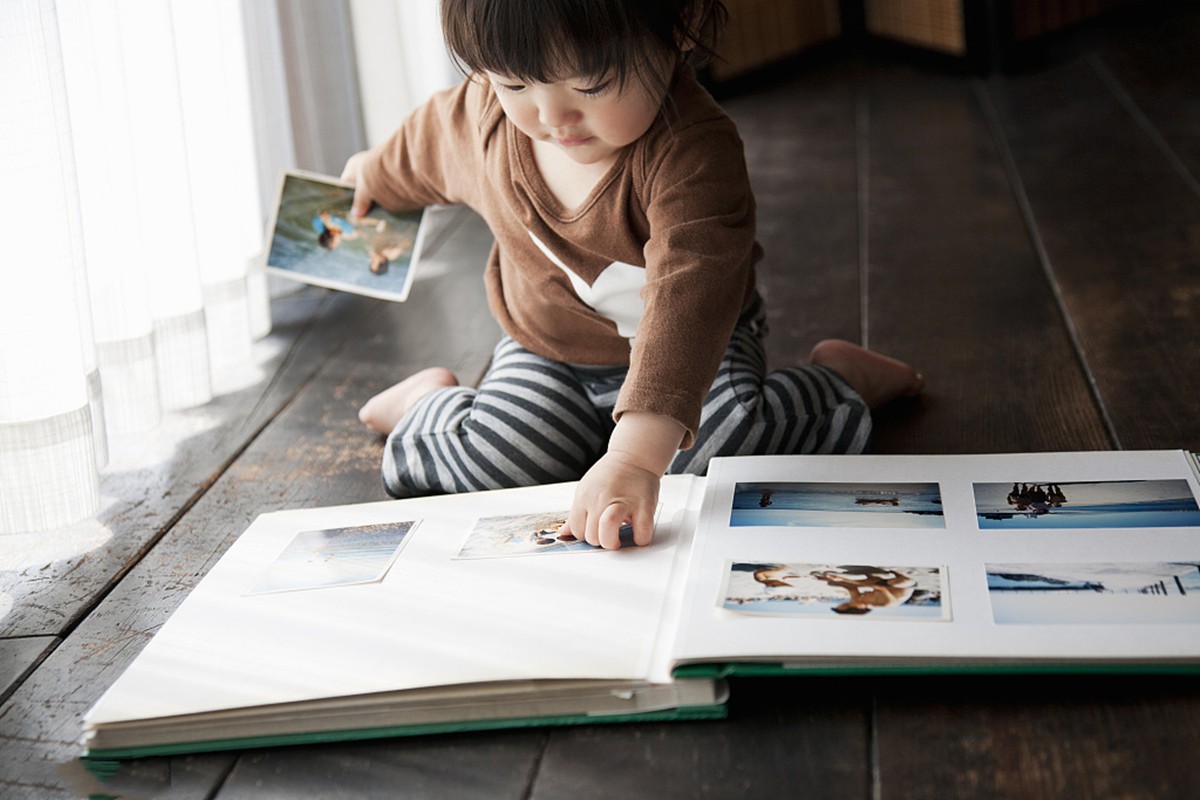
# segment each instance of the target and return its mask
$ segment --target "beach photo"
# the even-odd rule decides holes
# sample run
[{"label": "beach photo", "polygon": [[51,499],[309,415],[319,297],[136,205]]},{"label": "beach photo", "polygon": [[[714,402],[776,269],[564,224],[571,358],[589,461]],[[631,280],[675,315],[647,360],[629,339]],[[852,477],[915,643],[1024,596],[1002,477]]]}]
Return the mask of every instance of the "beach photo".
[{"label": "beach photo", "polygon": [[361,218],[352,221],[349,216],[354,189],[329,177],[289,171],[283,177],[274,218],[268,232],[267,270],[274,274],[316,285],[394,301],[406,301],[415,274],[422,236],[423,209],[402,213],[391,213],[377,206]]},{"label": "beach photo", "polygon": [[1087,482],[1025,481],[973,484],[978,522],[980,529],[1044,529],[1200,527],[1200,510],[1188,482],[1183,479]]},{"label": "beach photo", "polygon": [[416,523],[412,520],[359,526],[298,532],[276,559],[262,574],[247,594],[255,594],[323,588],[378,582],[384,577]]},{"label": "beach photo", "polygon": [[889,528],[944,528],[940,491],[937,483],[843,483],[778,482],[774,483],[736,483],[729,524],[735,526],[852,527]]},{"label": "beach photo", "polygon": [[[557,530],[566,522],[567,510],[560,511],[489,517],[478,520],[456,558],[460,559],[493,558],[560,553],[603,552],[603,548],[593,546],[570,535],[560,536]],[[622,546],[633,545],[632,528],[627,525],[620,528]]]},{"label": "beach photo", "polygon": [[943,601],[945,567],[876,565],[835,565],[794,563],[728,562],[720,604],[724,609],[741,614],[848,619],[862,618],[913,621],[946,621],[950,619],[949,603]]},{"label": "beach photo", "polygon": [[1119,624],[1200,623],[1200,562],[1193,562],[1042,564],[987,564],[987,582],[995,623],[1002,624]]}]

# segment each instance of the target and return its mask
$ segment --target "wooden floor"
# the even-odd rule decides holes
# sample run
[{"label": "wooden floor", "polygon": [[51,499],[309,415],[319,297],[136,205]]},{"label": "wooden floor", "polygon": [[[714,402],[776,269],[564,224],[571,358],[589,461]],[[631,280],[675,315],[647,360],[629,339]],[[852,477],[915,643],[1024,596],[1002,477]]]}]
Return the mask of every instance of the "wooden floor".
[{"label": "wooden floor", "polygon": [[[764,289],[771,307],[773,362],[798,361],[822,337],[850,338],[912,362],[927,375],[928,393],[879,413],[873,449],[882,454],[1200,447],[1200,10],[1119,18],[1062,36],[1029,68],[983,79],[888,51],[841,48],[801,60],[768,83],[723,98],[742,128],[760,206]],[[977,677],[973,676],[739,681],[727,721],[504,732],[141,761],[128,766],[106,787],[113,795],[180,798],[726,798],[755,796],[857,798],[1180,798],[1200,795],[1200,692],[1193,677]],[[274,300],[275,331],[259,346],[261,373],[202,409],[170,417],[155,438],[117,441],[102,486],[107,503],[97,522],[47,536],[8,537],[0,582],[0,797],[42,799],[80,796],[87,782],[74,765],[80,717],[254,516],[273,509],[384,499],[377,472],[381,446],[354,418],[362,399],[422,365],[443,363],[473,381],[484,367],[497,330],[483,309],[477,252],[486,237],[464,222],[442,238],[440,256],[403,306],[309,289]]]}]

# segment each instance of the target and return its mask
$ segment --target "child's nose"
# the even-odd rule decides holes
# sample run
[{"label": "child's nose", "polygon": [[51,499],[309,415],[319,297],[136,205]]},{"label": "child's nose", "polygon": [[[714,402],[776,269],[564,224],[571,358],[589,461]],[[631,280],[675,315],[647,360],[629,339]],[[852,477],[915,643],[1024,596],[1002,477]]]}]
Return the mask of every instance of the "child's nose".
[{"label": "child's nose", "polygon": [[544,126],[553,128],[565,126],[577,121],[579,113],[573,104],[561,98],[547,98],[539,107],[540,120]]}]

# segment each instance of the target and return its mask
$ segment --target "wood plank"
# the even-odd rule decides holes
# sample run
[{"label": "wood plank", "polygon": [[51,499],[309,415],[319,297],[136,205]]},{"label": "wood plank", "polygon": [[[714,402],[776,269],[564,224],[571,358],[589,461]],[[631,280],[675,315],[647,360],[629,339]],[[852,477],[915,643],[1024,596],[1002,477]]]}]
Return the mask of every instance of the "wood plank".
[{"label": "wood plank", "polygon": [[758,237],[765,254],[758,268],[759,286],[766,302],[770,332],[766,342],[768,363],[772,368],[807,362],[809,352],[818,341],[827,337],[860,340],[856,115],[858,82],[853,62],[817,63],[759,90],[724,99],[722,105],[738,125],[745,145],[747,164],[757,203]]},{"label": "wood plank", "polygon": [[871,70],[869,128],[868,238],[870,347],[913,363],[927,377],[927,394],[916,403],[900,403],[878,415],[874,449],[882,453],[1010,452],[1109,448],[1107,438],[1013,194],[1005,166],[971,82],[963,77],[933,74],[899,66]]},{"label": "wood plank", "polygon": [[0,700],[7,697],[26,674],[51,650],[60,642],[57,636],[37,636],[20,638],[0,639]]},{"label": "wood plank", "polygon": [[[103,781],[87,771],[80,762],[70,762],[57,767],[57,784],[31,787],[27,784],[5,786],[15,797],[57,797],[60,790],[72,792],[71,797],[106,798],[119,798],[123,800],[212,800],[214,787],[220,786],[234,767],[236,756],[231,753],[190,757],[161,758],[129,763],[123,766],[118,775]],[[21,791],[32,788],[29,792]]]},{"label": "wood plank", "polygon": [[555,798],[671,798],[796,797],[866,797],[870,795],[868,730],[869,696],[858,682],[833,679],[789,680],[769,679],[734,679],[727,721],[596,727],[555,730],[543,758],[531,800]]},{"label": "wood plank", "polygon": [[1200,373],[1185,366],[1200,350],[1200,254],[1196,244],[1200,224],[1200,197],[1132,117],[1085,58],[1044,71],[989,83],[988,88],[1019,173],[1046,257],[1120,448],[1200,447],[1200,415],[1193,413],[1200,390]]},{"label": "wood plank", "polygon": [[1081,799],[1190,797],[1195,795],[1195,760],[1200,751],[1200,732],[1195,724],[1200,702],[1193,677],[1116,676],[1112,677],[1014,677],[918,678],[895,681],[881,690],[878,717],[880,796],[912,799],[1069,797]]},{"label": "wood plank", "polygon": [[215,800],[260,800],[266,786],[271,796],[281,798],[326,798],[345,797],[357,800],[392,800],[396,798],[444,798],[448,800],[524,800],[544,742],[543,731],[509,731],[484,734],[459,734],[331,746],[291,748],[263,751],[242,757],[215,796]]},{"label": "wood plank", "polygon": [[1187,172],[1193,182],[1200,181],[1200,63],[1195,56],[1200,47],[1200,9],[1175,4],[1142,20],[1129,16],[1099,35],[1090,61],[1101,77],[1151,139],[1178,168]]}]

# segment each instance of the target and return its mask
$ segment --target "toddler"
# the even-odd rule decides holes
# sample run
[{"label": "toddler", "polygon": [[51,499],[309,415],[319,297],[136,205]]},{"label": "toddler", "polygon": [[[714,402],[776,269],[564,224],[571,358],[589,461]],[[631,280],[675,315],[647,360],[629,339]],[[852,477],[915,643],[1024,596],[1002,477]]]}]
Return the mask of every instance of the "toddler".
[{"label": "toddler", "polygon": [[490,309],[505,333],[477,390],[459,385],[455,375],[440,366],[423,370],[368,400],[359,415],[367,427],[388,435],[383,464],[384,485],[393,497],[580,480],[562,533],[608,548],[620,547],[620,527],[629,524],[638,545],[649,544],[662,474],[702,473],[713,456],[774,453],[858,453],[868,444],[871,408],[922,390],[923,378],[908,365],[841,340],[824,340],[810,353],[810,364],[765,373],[765,314],[755,283],[755,208],[737,128],[694,77],[692,68],[710,55],[726,13],[719,0],[442,0],[442,21],[448,45],[469,78],[425,103],[384,144],[350,158],[342,176],[356,185],[352,216],[366,213],[374,202],[396,211],[432,204],[467,204],[487,221],[496,239],[484,275]]}]

